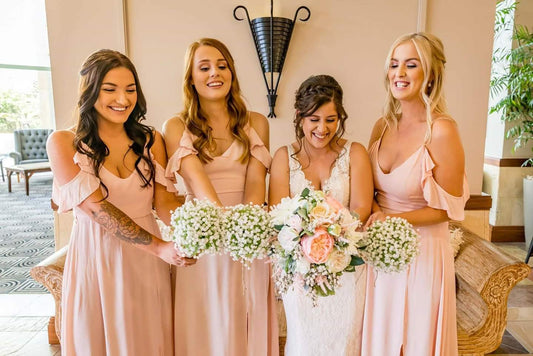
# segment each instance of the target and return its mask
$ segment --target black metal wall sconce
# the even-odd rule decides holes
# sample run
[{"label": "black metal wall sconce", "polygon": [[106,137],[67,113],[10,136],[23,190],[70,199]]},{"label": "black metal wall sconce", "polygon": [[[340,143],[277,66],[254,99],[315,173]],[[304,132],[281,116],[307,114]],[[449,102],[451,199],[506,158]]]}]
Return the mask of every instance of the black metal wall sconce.
[{"label": "black metal wall sconce", "polygon": [[261,17],[250,20],[248,10],[242,4],[234,8],[233,15],[236,20],[241,21],[245,19],[237,17],[237,11],[240,9],[244,10],[251,30],[259,60],[261,65],[264,79],[267,90],[267,96],[270,109],[269,118],[276,117],[274,110],[277,97],[277,90],[294,26],[301,9],[307,11],[307,16],[298,19],[304,22],[310,18],[311,12],[309,8],[305,6],[300,6],[296,11],[293,19],[273,16],[273,0],[271,0],[271,4],[270,17]]}]

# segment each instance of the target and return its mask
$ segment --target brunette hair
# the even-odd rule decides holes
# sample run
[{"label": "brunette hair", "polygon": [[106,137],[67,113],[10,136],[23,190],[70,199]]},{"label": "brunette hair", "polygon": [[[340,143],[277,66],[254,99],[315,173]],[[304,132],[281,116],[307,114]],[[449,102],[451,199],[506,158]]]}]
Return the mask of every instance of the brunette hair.
[{"label": "brunette hair", "polygon": [[[135,169],[139,174],[143,182],[142,187],[150,186],[155,176],[155,168],[150,156],[149,151],[154,141],[153,128],[140,122],[145,120],[146,108],[146,103],[135,67],[128,57],[117,51],[107,49],[103,49],[93,53],[85,60],[80,71],[79,99],[77,105],[77,122],[74,143],[76,150],[92,159],[94,174],[99,178],[99,171],[105,158],[109,153],[109,149],[99,136],[98,129],[98,115],[94,106],[100,93],[103,79],[108,72],[113,69],[123,67],[132,72],[135,81],[137,96],[137,101],[135,106],[124,125],[127,136],[133,141],[131,149],[138,157],[135,163]],[[145,161],[149,168],[147,177],[140,169],[139,164],[141,160]],[[101,183],[104,188],[107,193],[107,187]]]},{"label": "brunette hair", "polygon": [[303,147],[303,142],[304,134],[302,126],[302,122],[304,118],[311,115],[319,108],[323,105],[332,102],[335,106],[338,117],[338,128],[333,139],[329,142],[338,142],[342,137],[345,131],[345,123],[348,116],[343,105],[343,90],[339,83],[330,75],[316,75],[308,78],[302,83],[296,93],[294,108],[296,109],[294,121],[295,134],[298,144],[298,148],[295,154],[299,153]]}]

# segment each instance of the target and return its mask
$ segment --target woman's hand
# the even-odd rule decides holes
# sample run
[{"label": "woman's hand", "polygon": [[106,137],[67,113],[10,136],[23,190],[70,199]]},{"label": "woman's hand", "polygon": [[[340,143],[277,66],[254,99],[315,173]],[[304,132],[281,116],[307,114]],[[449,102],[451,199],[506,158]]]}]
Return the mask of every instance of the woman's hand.
[{"label": "woman's hand", "polygon": [[193,258],[189,258],[181,256],[177,253],[179,252],[175,247],[174,242],[168,242],[162,241],[161,244],[158,255],[159,258],[170,264],[175,265],[181,267],[185,267],[190,266],[195,264],[197,260]]},{"label": "woman's hand", "polygon": [[384,221],[388,215],[384,213],[381,211],[377,211],[370,215],[370,216],[364,226],[364,230],[365,230],[369,227],[376,221]]}]

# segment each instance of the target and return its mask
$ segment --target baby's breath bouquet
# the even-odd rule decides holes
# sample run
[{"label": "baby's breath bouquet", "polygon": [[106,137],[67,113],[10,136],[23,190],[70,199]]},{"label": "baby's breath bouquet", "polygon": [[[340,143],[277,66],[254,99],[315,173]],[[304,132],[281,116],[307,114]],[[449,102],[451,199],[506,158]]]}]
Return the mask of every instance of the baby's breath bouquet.
[{"label": "baby's breath bouquet", "polygon": [[266,257],[273,234],[273,230],[270,226],[270,215],[261,206],[250,204],[241,204],[230,207],[226,212],[223,220],[224,242],[224,249],[235,261],[239,261],[249,268],[251,263],[255,259],[262,259]]},{"label": "baby's breath bouquet", "polygon": [[193,258],[198,258],[205,254],[214,254],[219,252],[222,240],[221,219],[221,209],[217,207],[211,202],[207,200],[199,200],[195,199],[187,202],[173,211],[171,218],[170,235],[175,244],[177,250],[186,257]]},{"label": "baby's breath bouquet", "polygon": [[419,253],[419,235],[408,221],[402,218],[394,217],[386,217],[385,221],[376,221],[366,230],[367,238],[367,245],[361,249],[361,255],[366,263],[373,266],[376,270],[387,273],[404,271],[407,267]]},{"label": "baby's breath bouquet", "polygon": [[277,289],[283,295],[292,288],[299,288],[316,303],[318,296],[324,296],[333,295],[340,282],[340,277],[343,273],[355,271],[355,266],[364,263],[359,254],[359,247],[364,238],[364,233],[357,231],[360,224],[359,219],[337,201],[320,190],[312,190],[305,188],[301,194],[292,198],[283,198],[280,204],[276,205],[271,211],[272,225],[278,235],[273,241],[270,253],[273,264],[273,269]]}]

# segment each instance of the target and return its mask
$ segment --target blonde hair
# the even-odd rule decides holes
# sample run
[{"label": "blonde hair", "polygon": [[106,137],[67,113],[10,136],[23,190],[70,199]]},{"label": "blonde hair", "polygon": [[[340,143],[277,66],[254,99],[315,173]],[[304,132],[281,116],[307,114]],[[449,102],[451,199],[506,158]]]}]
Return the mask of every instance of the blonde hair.
[{"label": "blonde hair", "polygon": [[432,116],[433,113],[444,115],[448,114],[445,100],[442,89],[444,74],[444,69],[446,61],[444,53],[443,45],[440,39],[433,35],[428,33],[419,32],[417,33],[412,33],[401,36],[392,44],[388,53],[385,64],[385,76],[384,81],[387,93],[383,113],[383,117],[390,128],[396,128],[401,110],[401,106],[399,101],[393,97],[389,84],[388,74],[390,63],[394,50],[400,45],[410,41],[414,46],[420,59],[421,65],[424,75],[424,79],[420,91],[420,96],[426,108],[426,115],[427,129],[425,137],[425,144],[431,140]]},{"label": "blonde hair", "polygon": [[192,74],[194,63],[194,56],[197,49],[201,46],[210,46],[216,48],[222,55],[226,61],[232,76],[231,88],[226,98],[227,109],[230,117],[229,127],[233,137],[243,146],[243,153],[240,158],[241,163],[247,162],[250,154],[250,145],[248,137],[244,130],[248,118],[246,106],[242,97],[233,59],[227,47],[221,42],[215,39],[209,38],[203,38],[194,42],[189,46],[185,55],[185,64],[183,86],[183,96],[184,108],[180,115],[188,130],[198,138],[193,143],[194,148],[198,151],[198,157],[205,164],[213,159],[207,152],[213,151],[216,145],[212,135],[212,131],[207,122],[206,118],[202,112],[197,92],[193,85]]}]

